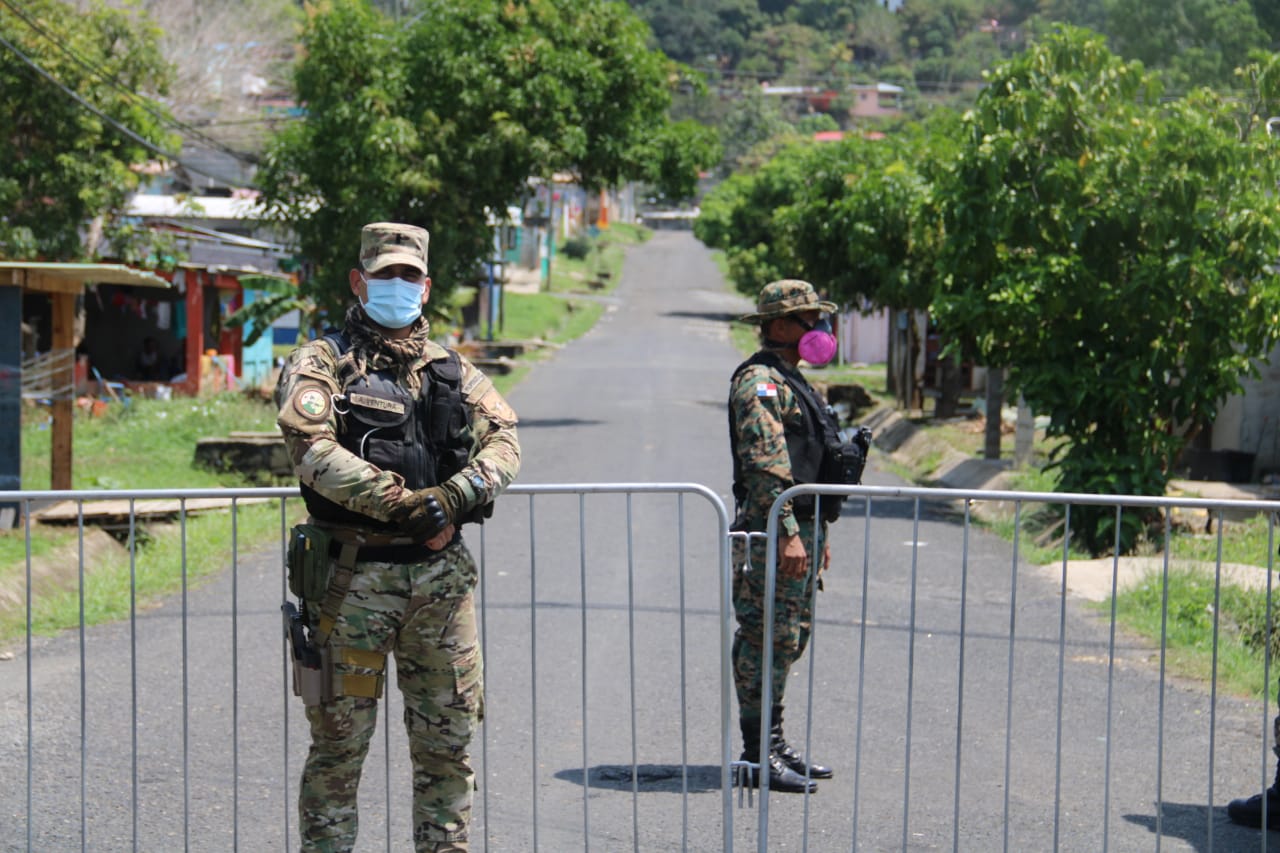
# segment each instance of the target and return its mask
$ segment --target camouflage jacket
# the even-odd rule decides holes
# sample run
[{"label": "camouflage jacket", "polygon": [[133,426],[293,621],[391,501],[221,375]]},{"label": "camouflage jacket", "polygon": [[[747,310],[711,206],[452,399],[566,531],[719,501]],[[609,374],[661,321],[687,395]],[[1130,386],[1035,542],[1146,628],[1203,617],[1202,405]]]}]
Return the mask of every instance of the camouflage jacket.
[{"label": "camouflage jacket", "polygon": [[[751,364],[740,370],[731,384],[729,397],[730,419],[732,425],[731,448],[736,461],[741,467],[742,483],[746,491],[745,499],[739,501],[738,513],[752,530],[764,530],[771,505],[785,489],[795,485],[784,431],[788,425],[797,428],[805,423],[804,406],[779,370],[766,365]],[[801,531],[789,501],[779,513],[779,531],[786,535],[795,535]]]},{"label": "camouflage jacket", "polygon": [[[396,507],[409,493],[399,472],[383,470],[342,447],[337,438],[339,426],[331,397],[344,391],[340,386],[337,353],[323,338],[304,343],[291,353],[283,367],[274,395],[279,411],[277,420],[298,479],[324,497],[348,509],[384,522],[391,521]],[[513,481],[520,467],[520,453],[516,428],[517,416],[488,378],[466,358],[459,353],[462,397],[471,410],[472,427],[478,446],[469,463],[448,481],[466,496],[464,511],[493,500]],[[449,357],[446,348],[428,340],[410,369],[419,374],[429,362]]]}]

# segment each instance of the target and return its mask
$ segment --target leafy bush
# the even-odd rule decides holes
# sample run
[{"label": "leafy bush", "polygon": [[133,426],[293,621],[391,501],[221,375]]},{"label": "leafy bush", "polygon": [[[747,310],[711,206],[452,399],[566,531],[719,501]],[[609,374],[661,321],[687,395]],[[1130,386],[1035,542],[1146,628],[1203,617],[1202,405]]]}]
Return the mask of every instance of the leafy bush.
[{"label": "leafy bush", "polygon": [[577,260],[583,260],[589,255],[592,249],[592,241],[587,237],[583,235],[575,235],[567,240],[562,247],[561,252],[570,258]]}]

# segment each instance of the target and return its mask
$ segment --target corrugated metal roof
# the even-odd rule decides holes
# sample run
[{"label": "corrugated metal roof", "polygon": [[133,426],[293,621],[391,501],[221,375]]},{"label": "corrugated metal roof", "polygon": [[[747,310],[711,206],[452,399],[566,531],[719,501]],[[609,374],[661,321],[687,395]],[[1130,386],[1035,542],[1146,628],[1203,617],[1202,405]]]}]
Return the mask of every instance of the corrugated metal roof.
[{"label": "corrugated metal roof", "polygon": [[0,261],[0,278],[9,279],[5,272],[21,273],[28,272],[57,279],[65,283],[96,284],[116,284],[162,288],[171,288],[171,283],[151,272],[136,269],[120,264],[70,263],[55,263],[20,261]]},{"label": "corrugated metal roof", "polygon": [[128,214],[134,216],[192,220],[258,220],[265,217],[265,211],[256,197],[186,196],[137,194],[129,200]]}]

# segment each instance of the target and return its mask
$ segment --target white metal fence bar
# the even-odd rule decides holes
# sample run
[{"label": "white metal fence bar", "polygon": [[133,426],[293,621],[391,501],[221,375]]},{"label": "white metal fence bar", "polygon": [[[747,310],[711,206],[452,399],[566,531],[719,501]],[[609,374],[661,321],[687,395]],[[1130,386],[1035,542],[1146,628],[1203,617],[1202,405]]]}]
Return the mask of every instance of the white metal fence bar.
[{"label": "white metal fence bar", "polygon": [[[212,732],[200,728],[208,718],[207,681],[212,676],[204,662],[224,652],[208,647],[209,627],[202,628],[198,643],[193,632],[196,620],[207,620],[208,599],[202,598],[201,611],[193,609],[194,584],[189,569],[190,560],[203,558],[188,550],[190,501],[207,498],[231,498],[229,577],[229,613],[216,615],[229,621],[231,638],[223,663],[230,663],[229,683],[224,685],[230,702],[227,748],[230,771],[230,815],[226,815],[229,845],[234,849],[276,846],[265,838],[283,839],[284,849],[291,849],[296,783],[294,766],[306,726],[296,733],[290,730],[299,709],[289,690],[290,679],[288,649],[281,640],[278,683],[281,699],[275,715],[282,732],[282,744],[278,755],[280,771],[271,774],[272,801],[279,795],[283,812],[279,824],[263,835],[261,801],[252,802],[252,824],[246,824],[244,808],[250,804],[241,788],[246,779],[254,777],[261,756],[256,754],[253,771],[244,765],[242,736],[255,727],[255,721],[262,716],[262,694],[245,695],[242,684],[241,632],[247,629],[256,637],[262,635],[242,619],[246,607],[261,612],[264,602],[245,600],[241,574],[250,570],[239,552],[242,545],[240,512],[243,500],[267,498],[279,502],[279,544],[267,555],[273,563],[266,568],[282,601],[288,592],[282,568],[288,527],[301,510],[296,488],[276,489],[217,489],[109,490],[0,493],[0,500],[11,499],[20,504],[25,522],[27,557],[25,571],[26,670],[25,811],[26,850],[47,849],[48,815],[57,812],[55,802],[41,802],[41,790],[49,790],[37,782],[36,773],[52,769],[49,761],[62,762],[58,752],[39,745],[44,736],[36,730],[46,701],[39,694],[48,689],[37,684],[35,667],[43,665],[33,631],[32,603],[35,597],[32,577],[31,532],[34,508],[46,502],[70,500],[77,502],[75,514],[77,551],[75,652],[78,680],[67,685],[78,691],[78,719],[66,721],[79,728],[78,831],[72,836],[81,850],[101,849],[104,833],[115,839],[108,846],[141,849],[153,847],[158,830],[154,808],[157,789],[150,785],[155,769],[149,756],[155,742],[154,687],[143,688],[142,640],[156,625],[145,618],[140,597],[139,561],[143,502],[164,499],[177,500],[178,565],[173,568],[176,588],[174,622],[176,660],[173,666],[177,690],[174,725],[170,728],[177,747],[171,780],[175,810],[163,819],[169,822],[160,833],[184,849],[203,849],[211,842],[198,834],[197,821],[207,817],[207,752]],[[728,563],[727,536],[728,514],[718,496],[703,486],[684,484],[574,484],[512,487],[507,494],[527,497],[530,524],[526,558],[530,573],[528,613],[531,627],[529,718],[518,725],[530,724],[533,759],[530,764],[533,820],[529,825],[534,850],[546,844],[539,835],[541,824],[539,787],[546,784],[538,765],[544,748],[539,741],[540,688],[539,655],[539,616],[546,605],[539,601],[540,554],[538,503],[553,495],[575,496],[578,502],[578,564],[577,571],[580,643],[583,656],[581,697],[582,705],[582,849],[590,849],[593,833],[591,788],[594,783],[590,762],[590,714],[587,709],[592,690],[586,671],[586,653],[592,641],[588,626],[588,609],[600,606],[588,593],[589,572],[588,543],[591,525],[588,520],[588,499],[598,495],[620,495],[626,501],[626,598],[627,692],[630,715],[630,745],[631,847],[641,850],[641,746],[649,747],[640,739],[637,714],[643,700],[638,683],[637,610],[644,608],[637,596],[637,536],[652,542],[655,538],[650,531],[639,531],[632,503],[644,494],[675,497],[675,537],[664,537],[677,551],[670,556],[678,572],[675,581],[679,622],[671,627],[679,642],[678,655],[671,663],[680,667],[678,693],[681,708],[670,716],[679,719],[679,778],[682,849],[698,849],[689,847],[690,815],[688,799],[690,794],[688,716],[688,636],[686,632],[686,495],[698,495],[708,502],[715,518],[708,537],[717,543],[717,615],[713,618],[722,653],[719,661],[721,676],[715,679],[722,719],[717,729],[723,734],[728,721],[727,666],[728,630],[725,626],[729,599],[725,576]],[[121,756],[129,764],[129,782],[124,809],[103,823],[104,810],[116,807],[105,803],[102,796],[103,762],[111,759],[112,749],[104,749],[101,720],[97,719],[102,703],[96,657],[90,641],[104,629],[89,626],[94,619],[88,614],[86,572],[90,562],[86,550],[86,532],[92,527],[85,516],[85,501],[119,500],[127,502],[127,512],[128,602],[127,649],[128,661],[118,661],[127,693],[129,735],[127,741],[128,756]],[[490,784],[480,785],[485,849],[506,850],[509,839],[490,840],[498,821],[489,803]],[[390,701],[385,701],[382,708],[384,761],[383,786],[391,791]],[[486,561],[490,556],[487,537],[495,522],[490,522],[489,528],[479,528],[480,595],[484,604],[488,601]],[[402,820],[399,812],[393,813],[389,795],[384,799],[384,836],[387,850],[392,849],[391,823]],[[721,760],[722,816],[731,821],[730,787],[727,782],[727,764]],[[480,607],[482,641],[488,646],[491,636],[489,607]],[[490,766],[489,733],[484,729],[478,745],[483,766]],[[732,847],[731,827],[726,823],[722,833],[725,850]],[[114,827],[124,817],[127,828],[124,838],[118,836]],[[730,746],[726,735],[721,742],[722,754]],[[195,796],[200,798],[200,816],[194,810]],[[256,653],[255,668],[259,668],[264,659]],[[201,687],[201,700],[194,698],[197,687]],[[217,778],[217,785],[226,785],[225,777]],[[144,673],[154,678],[154,670]],[[222,630],[214,625],[215,635]],[[473,836],[473,844],[482,840]]]},{"label": "white metal fence bar", "polygon": [[[953,849],[960,849],[964,744],[964,689],[967,658],[971,507],[974,502],[1005,502],[1013,505],[1014,535],[1011,569],[1005,716],[1002,841],[1004,850],[1011,849],[1010,829],[1015,692],[1018,643],[1018,580],[1024,504],[1058,505],[1066,511],[1056,618],[1052,849],[1069,846],[1063,835],[1063,789],[1068,629],[1068,565],[1070,561],[1070,512],[1078,505],[1107,506],[1115,508],[1118,546],[1122,513],[1131,509],[1163,510],[1165,544],[1160,573],[1161,619],[1156,707],[1154,846],[1159,851],[1166,832],[1165,752],[1168,719],[1170,534],[1173,509],[1207,510],[1218,523],[1213,593],[1212,670],[1209,681],[1209,732],[1205,740],[1209,810],[1203,830],[1208,851],[1215,848],[1213,813],[1219,704],[1218,671],[1222,574],[1222,523],[1226,512],[1269,513],[1266,592],[1268,633],[1272,625],[1272,576],[1275,546],[1274,531],[1280,501],[1097,495],[980,490],[826,486],[805,485],[786,490],[775,503],[768,518],[763,672],[770,672],[772,646],[773,606],[777,566],[778,510],[798,494],[831,495],[865,499],[866,516],[859,644],[854,758],[852,848],[859,849],[859,831],[868,612],[869,553],[875,501],[906,500],[912,503],[910,598],[906,620],[907,638],[902,850],[911,846],[911,774],[917,622],[921,502],[963,503],[963,533],[960,551],[960,608],[951,827]],[[1113,802],[1113,758],[1119,557],[1112,558],[1104,715],[1105,719],[1102,791],[1103,811],[1101,849],[1106,850],[1111,840],[1110,812]],[[762,784],[757,844],[760,851],[768,850],[768,784]],[[1262,788],[1268,785],[1269,724],[1258,732],[1262,737]],[[811,651],[809,717],[806,721],[805,748],[811,743],[814,656]],[[1263,663],[1268,684],[1262,705],[1264,723],[1269,723],[1270,648]],[[762,705],[769,707],[771,684],[764,678]],[[816,647],[816,606],[810,650]],[[804,829],[808,830],[808,797],[806,793]],[[1264,831],[1257,842],[1265,850],[1268,842]]]},{"label": "white metal fence bar", "polygon": [[[586,495],[621,495],[625,497],[625,550],[627,610],[627,690],[629,695],[631,819],[632,849],[641,850],[640,777],[637,670],[635,526],[633,502],[634,495],[675,495],[679,629],[681,774],[681,850],[688,850],[690,825],[688,803],[687,636],[685,630],[685,495],[704,497],[717,516],[719,551],[717,562],[720,581],[719,608],[721,739],[721,777],[723,838],[724,850],[732,850],[732,787],[729,783],[729,646],[731,642],[728,537],[729,515],[718,495],[701,485],[682,483],[582,483],[577,484],[513,485],[505,495],[529,495],[530,532],[529,551],[530,566],[535,568],[538,554],[534,502],[536,496],[575,495],[579,497],[579,586],[583,659],[582,680],[583,827],[583,850],[590,850],[591,822],[589,806],[590,768],[588,761],[589,726],[586,651],[589,644],[587,622]],[[538,833],[537,673],[536,648],[531,656],[532,684],[531,708],[534,749],[533,774],[534,851],[541,848]],[[536,644],[537,569],[531,571],[530,609],[531,645]]]},{"label": "white metal fence bar", "polygon": [[[1219,720],[1225,698],[1218,684],[1220,621],[1222,597],[1223,525],[1227,513],[1242,511],[1278,513],[1280,502],[835,486],[798,487],[779,499],[786,500],[799,493],[844,496],[864,501],[860,590],[851,591],[860,599],[850,618],[849,641],[857,640],[856,673],[847,672],[852,710],[852,802],[843,802],[839,810],[849,817],[852,850],[899,845],[905,850],[915,845],[914,834],[923,825],[919,820],[938,803],[916,802],[927,788],[917,789],[913,781],[917,762],[923,768],[948,765],[952,787],[942,798],[953,849],[959,851],[973,817],[966,815],[967,804],[982,796],[986,785],[973,785],[964,771],[977,752],[989,750],[983,761],[991,760],[992,783],[1001,777],[1001,797],[989,797],[993,815],[1004,814],[991,838],[991,847],[1018,849],[1015,803],[1010,792],[1019,784],[1014,764],[1020,748],[1013,733],[1022,720],[1029,719],[1027,705],[1015,692],[1030,684],[1026,654],[1041,643],[1046,654],[1039,655],[1045,677],[1043,731],[1046,750],[1052,744],[1052,762],[1044,762],[1044,816],[1047,848],[1079,850],[1078,796],[1070,804],[1064,790],[1071,770],[1077,776],[1079,763],[1070,750],[1097,740],[1101,778],[1091,777],[1100,793],[1102,820],[1096,849],[1109,850],[1121,837],[1110,822],[1111,811],[1117,802],[1117,784],[1129,770],[1117,756],[1120,728],[1136,712],[1133,705],[1121,705],[1116,694],[1121,662],[1116,599],[1119,586],[1119,557],[1111,560],[1109,613],[1104,639],[1098,641],[1097,721],[1103,730],[1080,732],[1076,697],[1069,690],[1076,647],[1086,645],[1084,638],[1071,635],[1080,623],[1068,618],[1069,542],[1062,543],[1062,565],[1055,577],[1058,594],[1051,619],[1046,612],[1028,622],[1036,636],[1028,637],[1020,619],[1022,603],[1018,594],[1022,571],[1019,534],[1026,520],[1024,505],[1066,506],[1067,512],[1082,505],[1114,508],[1117,538],[1121,519],[1130,507],[1160,510],[1167,520],[1164,556],[1156,579],[1160,582],[1161,634],[1158,646],[1158,673],[1150,701],[1138,710],[1140,714],[1151,714],[1154,746],[1149,756],[1155,807],[1150,826],[1153,848],[1160,850],[1169,833],[1179,829],[1170,823],[1167,806],[1172,791],[1185,789],[1188,762],[1168,764],[1169,737],[1185,737],[1187,725],[1178,715],[1187,709],[1175,693],[1169,672],[1170,555],[1168,532],[1173,509],[1197,509],[1212,512],[1218,526],[1213,587],[1213,668],[1207,684],[1209,730],[1195,748],[1204,747],[1200,766],[1207,774],[1208,817],[1198,829],[1203,849],[1239,849],[1239,836],[1218,837],[1224,832],[1221,825],[1215,827],[1212,808],[1222,756],[1229,754],[1219,748]],[[246,808],[260,820],[260,802],[252,802],[240,786],[251,782],[277,788],[271,796],[283,796],[282,826],[272,828],[269,836],[292,848],[294,764],[302,733],[290,733],[292,715],[300,713],[286,686],[289,684],[288,657],[282,642],[279,680],[282,706],[277,708],[284,741],[278,753],[283,772],[268,771],[270,778],[263,782],[261,757],[244,752],[243,734],[255,728],[264,696],[245,694],[240,680],[245,677],[246,656],[240,654],[242,630],[253,630],[243,617],[254,610],[256,602],[245,601],[241,573],[251,570],[239,554],[242,534],[239,510],[246,499],[264,497],[280,502],[280,554],[273,556],[273,583],[282,599],[287,591],[282,565],[285,539],[290,517],[288,502],[298,497],[296,489],[93,491],[93,492],[0,492],[0,500],[22,504],[26,532],[25,600],[23,618],[26,621],[25,698],[25,833],[18,833],[16,823],[8,835],[17,850],[25,834],[25,849],[49,849],[49,838],[58,838],[55,849],[101,849],[103,831],[115,832],[116,823],[122,823],[121,832],[109,846],[141,849],[153,846],[157,820],[170,820],[169,838],[186,849],[204,849],[210,842],[203,835],[208,795],[206,782],[213,772],[207,768],[210,715],[205,661],[223,652],[206,647],[208,632],[194,629],[208,614],[190,609],[195,588],[187,564],[193,557],[186,549],[192,500],[213,497],[231,499],[229,622],[229,694],[230,846],[258,849],[262,845],[255,832],[246,831]],[[516,546],[506,566],[529,571],[527,608],[521,605],[529,624],[528,717],[517,724],[526,725],[531,749],[529,813],[533,820],[524,824],[530,835],[523,842],[514,840],[502,810],[511,805],[509,800],[493,801],[490,790],[495,781],[487,778],[480,784],[484,850],[559,849],[566,846],[561,835],[550,843],[543,833],[566,814],[562,798],[545,814],[548,779],[541,767],[544,758],[560,761],[559,743],[542,742],[539,723],[563,722],[554,705],[546,705],[546,679],[554,674],[544,665],[564,647],[539,647],[547,627],[556,625],[556,600],[542,601],[545,562],[570,566],[573,591],[563,606],[579,609],[568,636],[576,634],[582,666],[576,692],[581,703],[581,848],[619,849],[619,844],[644,850],[642,837],[654,837],[648,824],[653,799],[640,789],[642,747],[651,745],[641,736],[641,715],[652,716],[652,689],[641,689],[641,666],[653,662],[638,658],[643,629],[640,617],[649,607],[642,598],[639,581],[647,574],[642,567],[641,543],[648,547],[653,541],[652,529],[637,521],[640,496],[675,497],[675,558],[661,557],[678,568],[673,586],[677,595],[678,623],[671,623],[669,639],[679,641],[670,664],[678,666],[681,849],[691,849],[690,671],[697,663],[686,656],[690,640],[686,630],[688,610],[686,591],[687,534],[685,495],[699,495],[709,502],[719,528],[717,636],[719,642],[721,849],[731,851],[734,844],[731,740],[732,675],[729,654],[732,638],[731,570],[728,556],[728,514],[718,496],[700,485],[655,483],[516,485],[507,494],[527,497],[528,536],[526,546]],[[64,754],[68,765],[79,759],[79,779],[66,779],[51,787],[37,747],[42,738],[49,738],[36,692],[46,689],[32,670],[41,648],[33,638],[31,508],[37,501],[116,499],[128,502],[129,623],[120,634],[130,660],[123,666],[118,687],[129,707],[127,740],[121,727],[119,744],[104,749],[101,698],[104,689],[96,672],[101,652],[94,648],[100,629],[93,629],[91,642],[86,598],[87,551],[85,507],[81,504],[76,511],[76,605],[79,625],[67,639],[68,662],[78,668],[79,682],[67,695],[78,709],[79,720],[67,721],[78,733],[67,732],[73,740],[78,738],[78,757],[57,749],[46,755]],[[866,787],[872,771],[879,789],[893,777],[866,760],[868,705],[882,688],[867,680],[869,632],[886,632],[886,625],[876,625],[872,536],[886,523],[884,515],[876,512],[887,500],[909,505],[909,512],[901,517],[910,523],[910,566],[891,567],[907,601],[900,622],[891,626],[904,641],[897,648],[904,654],[903,680],[899,683],[905,697],[901,749],[892,772],[901,772],[901,836],[885,845],[881,815],[877,815],[877,827],[867,823],[864,797],[876,792]],[[141,501],[167,497],[178,501],[181,564],[177,619],[181,624],[173,627],[181,660],[177,662],[176,735],[181,739],[171,779],[181,791],[171,804],[157,801],[154,758],[145,754],[158,726],[165,726],[167,719],[156,714],[154,687],[143,685],[146,666],[139,646],[146,633],[159,626],[138,600]],[[625,644],[626,662],[616,667],[618,698],[630,705],[627,709],[618,708],[617,724],[612,732],[619,746],[629,747],[630,766],[626,794],[629,795],[629,815],[593,799],[592,734],[601,729],[588,706],[607,685],[594,681],[587,667],[588,652],[600,637],[591,630],[589,611],[613,606],[592,597],[589,583],[593,580],[591,550],[600,543],[592,536],[608,527],[594,511],[596,498],[613,494],[625,502],[625,533],[614,538],[611,556],[623,571],[626,630],[620,628],[616,639]],[[940,691],[924,647],[937,616],[919,608],[925,599],[918,598],[929,581],[922,562],[924,506],[962,501],[963,512],[955,523],[959,525],[954,579],[958,590],[958,627],[955,630],[956,665],[953,685],[944,685],[946,694],[955,698],[950,718],[941,723],[952,733],[951,751],[942,759],[918,746],[925,726],[939,727],[940,720],[924,701]],[[1014,525],[1008,592],[1007,637],[971,622],[970,606],[978,594],[970,573],[975,569],[971,506],[977,502],[1005,502],[1011,505]],[[996,644],[1008,645],[1003,677],[1005,697],[1000,696],[1005,728],[1002,754],[973,739],[967,697],[972,673],[978,686],[990,680],[983,668],[984,652]],[[520,639],[493,634],[493,608],[504,604],[493,596],[495,534],[503,534],[510,541],[513,526],[504,508],[502,515],[478,531],[481,642],[486,656],[494,649],[490,640],[509,646]],[[818,617],[816,596],[807,665],[808,711],[803,732],[804,753],[810,752],[814,739],[813,698],[816,690],[827,689],[840,634]],[[558,555],[557,548],[573,549],[572,534],[549,544],[539,534],[544,523],[542,505],[557,495],[576,499],[576,555]],[[64,814],[64,824],[79,828],[51,837],[48,816],[52,804],[40,801],[44,791],[79,787],[71,796],[68,812],[78,807],[78,815]],[[1260,704],[1263,725],[1257,727],[1260,774],[1263,789],[1269,784],[1270,654],[1263,661],[1268,690]],[[806,851],[816,842],[813,819],[821,818],[826,828],[832,812],[825,802],[821,814],[806,796],[799,814],[800,844]],[[380,781],[389,795],[392,785],[389,694],[380,715],[383,717],[384,772]],[[402,807],[392,808],[390,796],[384,797],[383,834],[373,838],[392,850],[392,824],[406,821]],[[770,805],[767,789],[761,791],[759,820],[755,822],[759,850],[769,849]],[[118,761],[118,790],[112,792],[108,803],[96,787],[102,781],[104,761]],[[488,724],[479,743],[481,764],[487,773],[493,761],[501,762],[506,756],[492,756]],[[764,648],[766,673],[771,655],[772,595],[766,595]],[[773,592],[777,567],[776,547],[768,548],[766,588]],[[1268,570],[1275,555],[1274,519],[1267,529]],[[109,824],[102,818],[124,797],[130,813],[113,816]],[[768,541],[776,544],[777,534],[776,505],[764,534]],[[1269,627],[1273,578],[1268,571],[1266,586]],[[769,706],[771,679],[763,679],[764,705]],[[1259,849],[1267,849],[1267,832],[1258,834]],[[847,512],[842,527],[850,527],[854,514]],[[931,727],[929,745],[941,743]],[[130,766],[127,786],[122,775],[126,763]],[[1050,826],[1047,801],[1052,797],[1052,821]],[[511,721],[491,716],[492,725]],[[984,589],[981,594],[998,594],[998,590]],[[674,748],[675,732],[666,743]],[[512,560],[528,560],[523,568]],[[823,845],[832,837],[825,829]],[[671,527],[662,522],[664,537]],[[1053,739],[1048,738],[1049,725],[1053,727]]]}]

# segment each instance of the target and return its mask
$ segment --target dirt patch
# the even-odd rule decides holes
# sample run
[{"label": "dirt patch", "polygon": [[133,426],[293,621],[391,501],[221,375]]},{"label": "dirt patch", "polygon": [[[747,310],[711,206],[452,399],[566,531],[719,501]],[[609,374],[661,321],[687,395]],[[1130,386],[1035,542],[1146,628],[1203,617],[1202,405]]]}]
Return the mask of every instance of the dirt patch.
[{"label": "dirt patch", "polygon": [[[1096,602],[1106,601],[1111,595],[1114,578],[1117,590],[1124,591],[1139,585],[1148,575],[1163,575],[1164,561],[1161,556],[1148,557],[1122,557],[1117,560],[1109,557],[1091,560],[1074,560],[1066,562],[1066,581],[1067,595]],[[1242,564],[1223,563],[1221,576],[1222,582],[1256,590],[1265,590],[1267,581],[1267,569],[1255,566]],[[1193,569],[1213,575],[1217,563],[1171,560],[1169,566],[1170,571]],[[1061,587],[1063,564],[1059,563],[1033,567],[1038,575]],[[1280,579],[1273,580],[1273,588],[1280,594]]]}]

